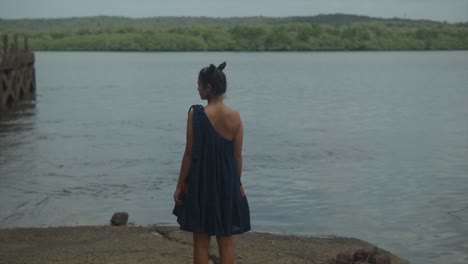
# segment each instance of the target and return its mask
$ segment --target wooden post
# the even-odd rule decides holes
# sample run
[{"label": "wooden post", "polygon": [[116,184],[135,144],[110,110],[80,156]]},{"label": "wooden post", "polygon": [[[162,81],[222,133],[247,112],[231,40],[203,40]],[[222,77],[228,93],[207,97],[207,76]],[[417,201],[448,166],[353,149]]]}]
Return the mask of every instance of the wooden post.
[{"label": "wooden post", "polygon": [[26,100],[30,101],[35,99],[36,85],[35,81],[34,54],[29,49],[29,42],[27,36],[24,36],[24,52],[19,46],[19,35],[14,35],[12,43],[9,43],[9,36],[5,34],[1,36],[3,44],[3,49],[0,50],[0,115],[4,110],[6,111],[17,106],[20,100]]},{"label": "wooden post", "polygon": [[25,36],[24,39],[24,52],[29,52],[29,45],[28,36]]}]

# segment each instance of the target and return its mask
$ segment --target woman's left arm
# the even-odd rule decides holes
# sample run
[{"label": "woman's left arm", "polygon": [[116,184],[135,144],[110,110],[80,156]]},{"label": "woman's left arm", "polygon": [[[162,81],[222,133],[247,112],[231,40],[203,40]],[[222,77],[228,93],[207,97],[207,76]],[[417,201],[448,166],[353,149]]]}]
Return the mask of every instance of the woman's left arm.
[{"label": "woman's left arm", "polygon": [[[240,178],[242,174],[243,160],[242,156],[243,136],[243,126],[242,121],[240,117],[240,114],[238,114],[238,127],[235,135],[233,139],[233,152],[237,170],[239,178]],[[245,192],[243,187],[241,184],[240,189],[240,191],[243,196],[245,196]]]}]

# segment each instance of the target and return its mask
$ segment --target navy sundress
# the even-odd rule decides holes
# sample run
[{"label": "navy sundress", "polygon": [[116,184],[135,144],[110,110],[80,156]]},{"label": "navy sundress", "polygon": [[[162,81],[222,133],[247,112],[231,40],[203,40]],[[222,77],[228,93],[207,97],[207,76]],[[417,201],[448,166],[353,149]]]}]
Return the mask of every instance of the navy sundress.
[{"label": "navy sundress", "polygon": [[187,181],[187,187],[182,199],[183,205],[175,205],[173,212],[176,216],[181,230],[200,233],[207,233],[212,236],[228,236],[250,231],[250,215],[247,197],[240,192],[241,183],[233,153],[233,143],[220,135],[215,129],[205,113],[202,105],[194,105],[189,109],[193,109],[193,132],[191,165]]}]

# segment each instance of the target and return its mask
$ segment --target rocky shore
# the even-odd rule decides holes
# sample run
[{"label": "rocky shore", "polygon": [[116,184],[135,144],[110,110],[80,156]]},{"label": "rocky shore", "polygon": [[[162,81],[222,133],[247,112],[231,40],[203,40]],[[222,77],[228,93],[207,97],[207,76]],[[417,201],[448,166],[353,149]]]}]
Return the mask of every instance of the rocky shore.
[{"label": "rocky shore", "polygon": [[[151,226],[147,227],[127,226],[77,226],[75,227],[30,228],[0,229],[0,264],[29,263],[27,264],[44,263],[103,263],[121,264],[143,263],[180,264],[191,263],[191,233],[180,231],[176,226]],[[373,245],[363,241],[351,238],[327,237],[304,237],[250,232],[235,237],[236,257],[236,263],[243,264],[269,263],[274,264],[306,263],[313,264],[328,264],[367,263],[356,258],[359,254],[366,258],[368,263],[374,263],[409,264],[409,262]],[[218,263],[216,239],[212,239],[210,253],[210,262],[214,264]]]}]

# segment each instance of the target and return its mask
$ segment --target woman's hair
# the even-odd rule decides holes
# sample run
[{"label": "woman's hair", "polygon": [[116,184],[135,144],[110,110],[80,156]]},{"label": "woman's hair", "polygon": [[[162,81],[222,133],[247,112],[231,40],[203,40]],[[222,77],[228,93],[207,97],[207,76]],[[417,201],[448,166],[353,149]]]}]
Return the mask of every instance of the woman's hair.
[{"label": "woman's hair", "polygon": [[211,84],[212,91],[212,95],[215,96],[223,95],[226,91],[227,84],[225,75],[222,70],[226,67],[226,62],[224,62],[217,67],[211,63],[209,67],[206,67],[200,70],[199,75],[199,81],[205,86],[209,84]]}]

